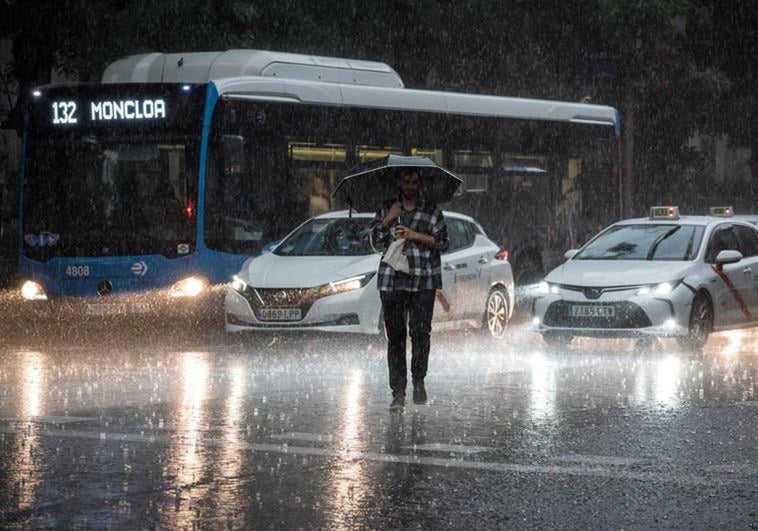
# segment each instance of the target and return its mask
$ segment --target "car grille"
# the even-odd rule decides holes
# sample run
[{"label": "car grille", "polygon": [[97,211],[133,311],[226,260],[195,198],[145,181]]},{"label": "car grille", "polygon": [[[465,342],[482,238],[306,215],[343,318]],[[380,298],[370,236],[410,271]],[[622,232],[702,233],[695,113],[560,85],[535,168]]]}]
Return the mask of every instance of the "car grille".
[{"label": "car grille", "polygon": [[256,288],[248,287],[242,295],[247,299],[252,308],[300,308],[304,317],[315,301],[329,294],[323,287],[305,288]]},{"label": "car grille", "polygon": [[544,326],[572,328],[622,329],[633,329],[649,327],[652,323],[641,307],[634,303],[626,301],[603,303],[592,303],[582,302],[581,305],[600,306],[607,307],[611,306],[615,309],[613,317],[569,317],[569,306],[577,303],[560,300],[552,303],[548,308],[543,321]]}]

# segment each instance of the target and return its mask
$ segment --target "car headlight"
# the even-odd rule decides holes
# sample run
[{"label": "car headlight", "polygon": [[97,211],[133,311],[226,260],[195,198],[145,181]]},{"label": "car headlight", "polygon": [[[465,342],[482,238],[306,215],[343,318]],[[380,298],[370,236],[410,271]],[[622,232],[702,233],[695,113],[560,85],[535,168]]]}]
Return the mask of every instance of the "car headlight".
[{"label": "car headlight", "polygon": [[560,291],[558,285],[546,282],[547,281],[543,281],[538,284],[537,288],[537,292],[539,295],[556,294]]},{"label": "car headlight", "polygon": [[334,282],[330,282],[329,285],[333,294],[356,290],[365,287],[377,272],[370,272],[360,275],[358,275]]},{"label": "car headlight", "polygon": [[248,286],[246,282],[238,276],[234,275],[232,280],[231,287],[236,291],[241,293],[245,291]]},{"label": "car headlight", "polygon": [[205,290],[207,283],[203,278],[197,277],[188,277],[177,282],[170,288],[170,295],[173,297],[196,297]]},{"label": "car headlight", "polygon": [[659,284],[644,286],[638,289],[636,295],[641,296],[664,296],[670,294],[678,285],[682,280],[674,282],[664,282]]}]

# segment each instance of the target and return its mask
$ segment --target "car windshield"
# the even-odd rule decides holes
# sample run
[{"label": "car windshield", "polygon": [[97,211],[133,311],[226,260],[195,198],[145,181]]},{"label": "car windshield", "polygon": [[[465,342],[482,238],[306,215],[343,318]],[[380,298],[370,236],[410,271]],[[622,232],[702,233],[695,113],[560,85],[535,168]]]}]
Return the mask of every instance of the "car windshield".
[{"label": "car windshield", "polygon": [[685,261],[693,259],[698,252],[705,228],[697,225],[656,224],[640,224],[638,225],[619,225],[612,227],[592,240],[576,255],[575,259],[582,260],[630,260]]},{"label": "car windshield", "polygon": [[367,255],[373,253],[369,240],[369,233],[374,218],[359,218],[316,218],[309,220],[283,241],[273,253],[284,256],[350,256]]}]

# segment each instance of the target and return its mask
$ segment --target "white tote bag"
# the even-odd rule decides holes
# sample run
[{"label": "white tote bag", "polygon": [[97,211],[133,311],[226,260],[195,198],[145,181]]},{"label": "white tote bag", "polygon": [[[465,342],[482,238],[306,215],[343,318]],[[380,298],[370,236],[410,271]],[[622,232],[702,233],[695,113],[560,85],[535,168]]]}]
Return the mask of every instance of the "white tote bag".
[{"label": "white tote bag", "polygon": [[405,242],[405,238],[400,238],[393,241],[389,246],[382,260],[385,263],[397,271],[399,271],[407,274],[410,270],[407,256],[403,253],[403,249]]}]

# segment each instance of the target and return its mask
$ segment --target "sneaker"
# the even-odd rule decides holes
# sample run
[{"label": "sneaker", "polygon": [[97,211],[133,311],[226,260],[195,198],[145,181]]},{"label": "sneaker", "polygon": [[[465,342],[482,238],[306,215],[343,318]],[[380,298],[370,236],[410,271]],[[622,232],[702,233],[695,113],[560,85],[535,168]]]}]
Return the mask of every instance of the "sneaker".
[{"label": "sneaker", "polygon": [[405,394],[403,393],[393,394],[393,399],[390,406],[389,410],[402,410],[405,405]]},{"label": "sneaker", "polygon": [[414,384],[413,393],[413,402],[416,404],[425,404],[427,401],[427,393],[423,381]]}]

